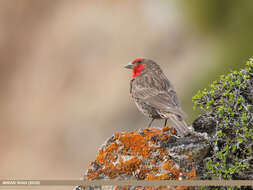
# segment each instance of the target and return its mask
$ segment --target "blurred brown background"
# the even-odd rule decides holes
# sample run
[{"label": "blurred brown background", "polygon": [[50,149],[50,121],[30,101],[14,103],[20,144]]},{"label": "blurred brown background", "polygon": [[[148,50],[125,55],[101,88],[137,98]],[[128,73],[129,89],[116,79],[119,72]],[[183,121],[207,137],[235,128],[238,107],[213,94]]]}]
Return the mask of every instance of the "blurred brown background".
[{"label": "blurred brown background", "polygon": [[[0,0],[0,120],[1,124],[0,141],[1,154],[0,159],[0,178],[25,179],[79,179],[85,171],[90,161],[94,160],[99,146],[115,132],[144,128],[149,120],[139,112],[129,96],[129,81],[131,77],[130,71],[123,68],[126,63],[137,57],[148,57],[158,62],[175,87],[181,100],[182,106],[188,115],[187,121],[190,125],[198,111],[192,111],[191,97],[200,89],[207,86],[210,82],[231,69],[237,69],[243,66],[246,59],[252,55],[253,1],[247,0],[238,3],[234,0],[230,1],[211,0],[207,1],[195,0],[190,1],[162,0],[143,0],[137,1],[109,0],[105,1],[81,0]],[[154,125],[161,124],[158,120]]]}]

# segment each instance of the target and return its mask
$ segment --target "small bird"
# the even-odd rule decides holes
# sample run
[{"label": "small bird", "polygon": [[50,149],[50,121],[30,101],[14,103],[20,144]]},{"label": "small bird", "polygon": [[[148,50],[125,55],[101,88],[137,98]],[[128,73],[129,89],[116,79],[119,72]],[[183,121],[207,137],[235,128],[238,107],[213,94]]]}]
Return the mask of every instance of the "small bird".
[{"label": "small bird", "polygon": [[155,119],[165,119],[164,127],[166,126],[168,118],[175,124],[175,128],[179,136],[185,136],[190,133],[190,130],[183,118],[185,114],[182,110],[177,96],[175,91],[169,80],[167,78],[158,64],[153,61],[149,59],[142,58],[138,58],[130,62],[124,67],[132,70],[132,78],[130,82],[130,93],[139,110],[146,116],[152,118],[148,126],[149,128]]}]

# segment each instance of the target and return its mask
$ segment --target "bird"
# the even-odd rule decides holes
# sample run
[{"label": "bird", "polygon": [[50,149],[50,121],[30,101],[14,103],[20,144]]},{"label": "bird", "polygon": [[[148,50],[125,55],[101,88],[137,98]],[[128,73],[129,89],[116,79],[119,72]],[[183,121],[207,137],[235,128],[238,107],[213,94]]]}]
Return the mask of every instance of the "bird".
[{"label": "bird", "polygon": [[132,78],[130,81],[130,94],[140,112],[152,119],[151,120],[148,125],[148,127],[151,127],[152,123],[155,119],[165,119],[164,125],[165,127],[169,118],[175,126],[174,127],[176,130],[178,136],[187,136],[191,131],[183,119],[186,115],[183,111],[181,107],[180,103],[175,90],[171,83],[163,72],[161,68],[157,63],[150,59],[144,58],[137,58],[125,65],[125,68],[132,70]]}]

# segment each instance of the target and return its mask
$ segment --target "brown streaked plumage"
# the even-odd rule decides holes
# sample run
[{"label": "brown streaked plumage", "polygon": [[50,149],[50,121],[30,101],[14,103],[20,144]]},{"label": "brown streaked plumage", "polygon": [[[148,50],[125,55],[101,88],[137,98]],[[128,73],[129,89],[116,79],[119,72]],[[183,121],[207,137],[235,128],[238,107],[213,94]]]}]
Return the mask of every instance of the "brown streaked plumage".
[{"label": "brown streaked plumage", "polygon": [[151,121],[149,124],[150,127],[154,119],[165,119],[165,126],[169,118],[175,125],[177,131],[179,136],[184,136],[190,133],[190,130],[187,125],[183,119],[185,115],[181,108],[178,98],[174,89],[170,82],[161,70],[160,66],[153,61],[148,59],[139,58],[129,63],[124,67],[131,69],[133,73],[133,77],[130,83],[130,93],[139,110],[145,115],[153,119]]}]

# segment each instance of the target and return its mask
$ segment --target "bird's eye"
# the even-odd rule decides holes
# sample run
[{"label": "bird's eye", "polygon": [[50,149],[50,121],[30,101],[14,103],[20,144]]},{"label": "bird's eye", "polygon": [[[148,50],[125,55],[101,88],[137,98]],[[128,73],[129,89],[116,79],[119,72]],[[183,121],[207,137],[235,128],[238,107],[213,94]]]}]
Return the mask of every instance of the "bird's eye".
[{"label": "bird's eye", "polygon": [[142,60],[138,60],[137,63],[142,63]]}]

